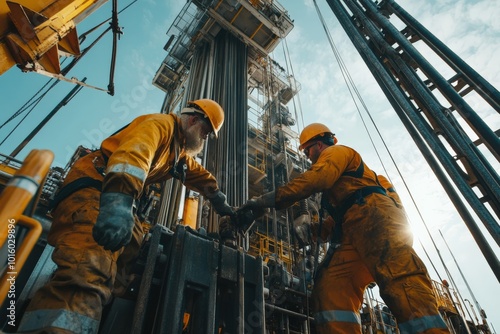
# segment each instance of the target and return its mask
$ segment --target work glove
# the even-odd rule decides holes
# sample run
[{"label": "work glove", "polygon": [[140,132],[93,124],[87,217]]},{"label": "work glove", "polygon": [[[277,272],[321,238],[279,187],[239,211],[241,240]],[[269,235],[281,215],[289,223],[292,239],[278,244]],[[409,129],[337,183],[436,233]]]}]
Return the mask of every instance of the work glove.
[{"label": "work glove", "polygon": [[310,228],[311,220],[309,214],[303,214],[296,218],[293,223],[295,235],[296,235],[300,248],[310,244],[311,244],[311,226]]},{"label": "work glove", "polygon": [[234,223],[233,223],[231,218],[226,216],[227,217],[222,217],[219,222],[219,228],[218,226],[220,239],[225,245],[229,246],[232,246],[236,244],[236,229]]},{"label": "work glove", "polygon": [[222,191],[218,190],[214,193],[206,196],[209,200],[211,203],[213,207],[220,216],[229,216],[233,217],[235,214],[235,212],[231,206],[229,206],[226,200],[226,196]]},{"label": "work glove", "polygon": [[254,197],[246,202],[246,203],[239,208],[238,211],[251,210],[257,212],[263,212],[264,207],[265,208],[274,207],[275,205],[275,191],[272,191],[257,197]]},{"label": "work glove", "polygon": [[93,236],[97,243],[102,246],[107,250],[116,251],[129,243],[132,237],[132,232],[135,220],[133,210],[134,198],[129,195],[121,193],[109,192],[111,193],[102,193],[100,199],[100,208],[98,217],[93,229]]}]

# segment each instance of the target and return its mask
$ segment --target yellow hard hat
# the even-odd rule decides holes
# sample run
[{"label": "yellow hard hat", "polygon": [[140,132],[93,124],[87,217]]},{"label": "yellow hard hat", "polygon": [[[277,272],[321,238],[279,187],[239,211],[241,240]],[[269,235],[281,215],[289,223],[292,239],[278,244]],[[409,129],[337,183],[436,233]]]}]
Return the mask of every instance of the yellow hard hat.
[{"label": "yellow hard hat", "polygon": [[180,112],[183,113],[190,112],[189,108],[192,108],[196,110],[191,110],[191,112],[202,112],[209,120],[213,130],[216,137],[218,137],[218,132],[222,126],[224,122],[224,112],[222,108],[218,103],[213,100],[209,99],[200,99],[187,102],[187,107]]},{"label": "yellow hard hat", "polygon": [[300,145],[299,148],[301,150],[303,149],[306,143],[315,138],[321,136],[321,137],[326,136],[330,137],[334,139],[334,143],[338,142],[334,136],[334,135],[326,125],[319,123],[312,123],[305,127],[302,131],[299,138]]}]

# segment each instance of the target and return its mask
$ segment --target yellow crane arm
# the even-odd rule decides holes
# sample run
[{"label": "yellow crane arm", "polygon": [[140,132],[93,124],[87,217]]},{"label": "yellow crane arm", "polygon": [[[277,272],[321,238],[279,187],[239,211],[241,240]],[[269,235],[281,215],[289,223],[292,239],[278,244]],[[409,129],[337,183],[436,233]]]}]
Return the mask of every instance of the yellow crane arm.
[{"label": "yellow crane arm", "polygon": [[0,0],[0,75],[16,64],[24,71],[35,71],[40,69],[55,74],[60,74],[59,55],[65,55],[80,56],[80,48],[76,28],[76,23],[81,21],[108,0],[24,0],[12,1]]}]

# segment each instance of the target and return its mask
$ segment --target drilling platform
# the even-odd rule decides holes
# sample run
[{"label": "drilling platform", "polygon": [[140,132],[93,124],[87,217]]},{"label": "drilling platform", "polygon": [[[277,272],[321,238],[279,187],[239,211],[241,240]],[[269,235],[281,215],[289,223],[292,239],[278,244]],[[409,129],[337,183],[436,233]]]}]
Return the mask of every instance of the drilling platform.
[{"label": "drilling platform", "polygon": [[[328,240],[305,243],[296,236],[293,227],[304,222],[315,227],[323,219],[319,196],[314,196],[296,203],[286,210],[268,210],[261,217],[248,219],[237,229],[224,230],[231,222],[219,217],[202,195],[184,187],[180,181],[173,178],[149,187],[136,211],[148,233],[132,272],[116,278],[126,283],[127,289],[105,308],[99,333],[173,333],[260,333],[314,333],[314,320],[309,303],[315,269],[327,251]],[[225,121],[217,140],[208,140],[197,160],[215,176],[230,205],[239,207],[252,197],[274,190],[308,169],[311,165],[298,149],[297,115],[292,114],[288,105],[301,90],[300,82],[269,55],[294,28],[294,22],[283,5],[274,0],[188,0],[169,28],[164,48],[166,55],[153,78],[153,85],[165,93],[161,113],[178,113],[188,101],[206,97],[217,101],[225,110]],[[16,304],[24,308],[32,295],[50,276],[55,267],[50,258],[53,248],[47,244],[42,235],[26,264],[28,269],[18,280],[23,287]],[[482,314],[482,323],[473,323],[455,290],[444,282],[433,282],[441,313],[453,333],[460,333],[464,323],[476,333],[491,333]],[[363,333],[399,333],[395,318],[375,294],[375,283],[366,290],[363,307],[360,311]],[[51,168],[36,200],[37,206],[30,211],[41,223],[45,232],[50,226],[49,204],[68,171],[77,159],[91,152],[88,148],[79,147],[65,168]],[[5,186],[23,163],[4,155],[0,183]],[[471,186],[478,186],[486,195],[481,200],[489,203],[498,214],[498,203],[486,180],[482,180],[478,171]],[[480,138],[495,152],[498,138],[489,143],[488,135]],[[422,107],[432,124],[436,124],[422,102]],[[15,328],[4,325],[5,332],[15,332]],[[475,86],[470,82],[467,91],[475,90]],[[465,154],[459,158],[467,162]]]}]

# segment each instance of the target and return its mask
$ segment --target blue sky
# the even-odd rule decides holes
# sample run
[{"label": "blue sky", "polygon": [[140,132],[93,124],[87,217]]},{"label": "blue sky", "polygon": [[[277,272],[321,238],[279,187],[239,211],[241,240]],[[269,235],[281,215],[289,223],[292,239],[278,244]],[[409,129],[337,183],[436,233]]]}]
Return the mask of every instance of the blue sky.
[{"label": "blue sky", "polygon": [[[407,184],[462,295],[471,300],[455,265],[439,234],[443,233],[479,303],[485,310],[496,331],[500,330],[500,308],[497,300],[500,295],[500,286],[465,226],[389,104],[327,5],[325,1],[318,1],[335,42],[363,99],[368,106],[402,174],[403,180],[382,148],[380,139],[374,139],[388,173],[403,199],[416,236],[415,247],[429,268],[433,279],[438,279],[420,246],[420,241],[425,246],[442,277],[446,275],[403,182]],[[119,17],[123,33],[119,42],[115,79],[115,97],[86,87],[51,120],[18,156],[22,160],[31,149],[51,149],[55,154],[54,165],[64,166],[77,145],[98,146],[101,140],[140,114],[158,112],[165,94],[150,83],[165,55],[163,47],[169,37],[165,33],[186,1],[181,0],[137,1]],[[287,38],[287,50],[280,44],[271,56],[286,68],[285,55],[292,66],[294,76],[303,87],[294,103],[300,106],[306,124],[320,120],[329,126],[337,135],[341,144],[352,146],[360,152],[369,166],[380,173],[384,171],[348,92],[311,0],[281,0],[281,4],[286,7],[296,26]],[[416,1],[400,0],[399,4],[431,31],[496,87],[500,88],[500,69],[498,65],[498,51],[500,47],[500,2],[488,0],[444,0],[440,1],[426,0]],[[0,124],[7,119],[47,82],[47,77],[32,73],[23,73],[15,67],[0,76],[2,106]],[[87,84],[104,88],[108,84],[111,44],[111,34],[90,51],[70,73],[68,77],[87,78]],[[8,155],[74,86],[61,81],[0,147],[0,152]],[[110,16],[110,2],[77,26],[79,35]],[[474,106],[485,120],[495,130],[500,128],[500,117],[479,104]],[[1,142],[24,115],[0,129]],[[492,248],[498,252],[498,246],[491,240]],[[491,241],[489,234],[485,230],[484,235]]]},{"label": "blue sky", "polygon": [[[62,108],[18,156],[21,160],[31,149],[47,147],[52,149],[56,155],[54,164],[64,166],[78,144],[98,146],[101,140],[140,114],[158,112],[161,106],[164,93],[150,84],[154,75],[165,55],[163,47],[167,40],[166,31],[182,6],[183,1],[160,3],[148,1],[138,1],[120,15],[119,20],[123,33],[118,44],[118,52],[115,75],[115,95],[111,96],[101,91],[88,88],[81,90],[66,107]],[[0,76],[0,84],[2,88],[2,100],[6,102],[0,115],[2,123],[16,111],[51,78],[35,73],[23,73],[15,67]],[[85,76],[89,85],[106,88],[108,83],[111,54],[111,34],[107,34],[78,64],[67,76],[82,80]],[[25,138],[37,123],[45,117],[75,85],[65,82],[59,82],[56,86],[31,113],[17,130],[0,147],[1,152],[9,153],[19,144],[20,138]],[[78,33],[82,34],[110,16],[111,1],[110,1],[77,26]],[[2,140],[20,120],[23,114],[0,130]],[[107,27],[106,23],[100,30],[88,36],[87,43],[83,44],[82,49],[87,46]]]}]

